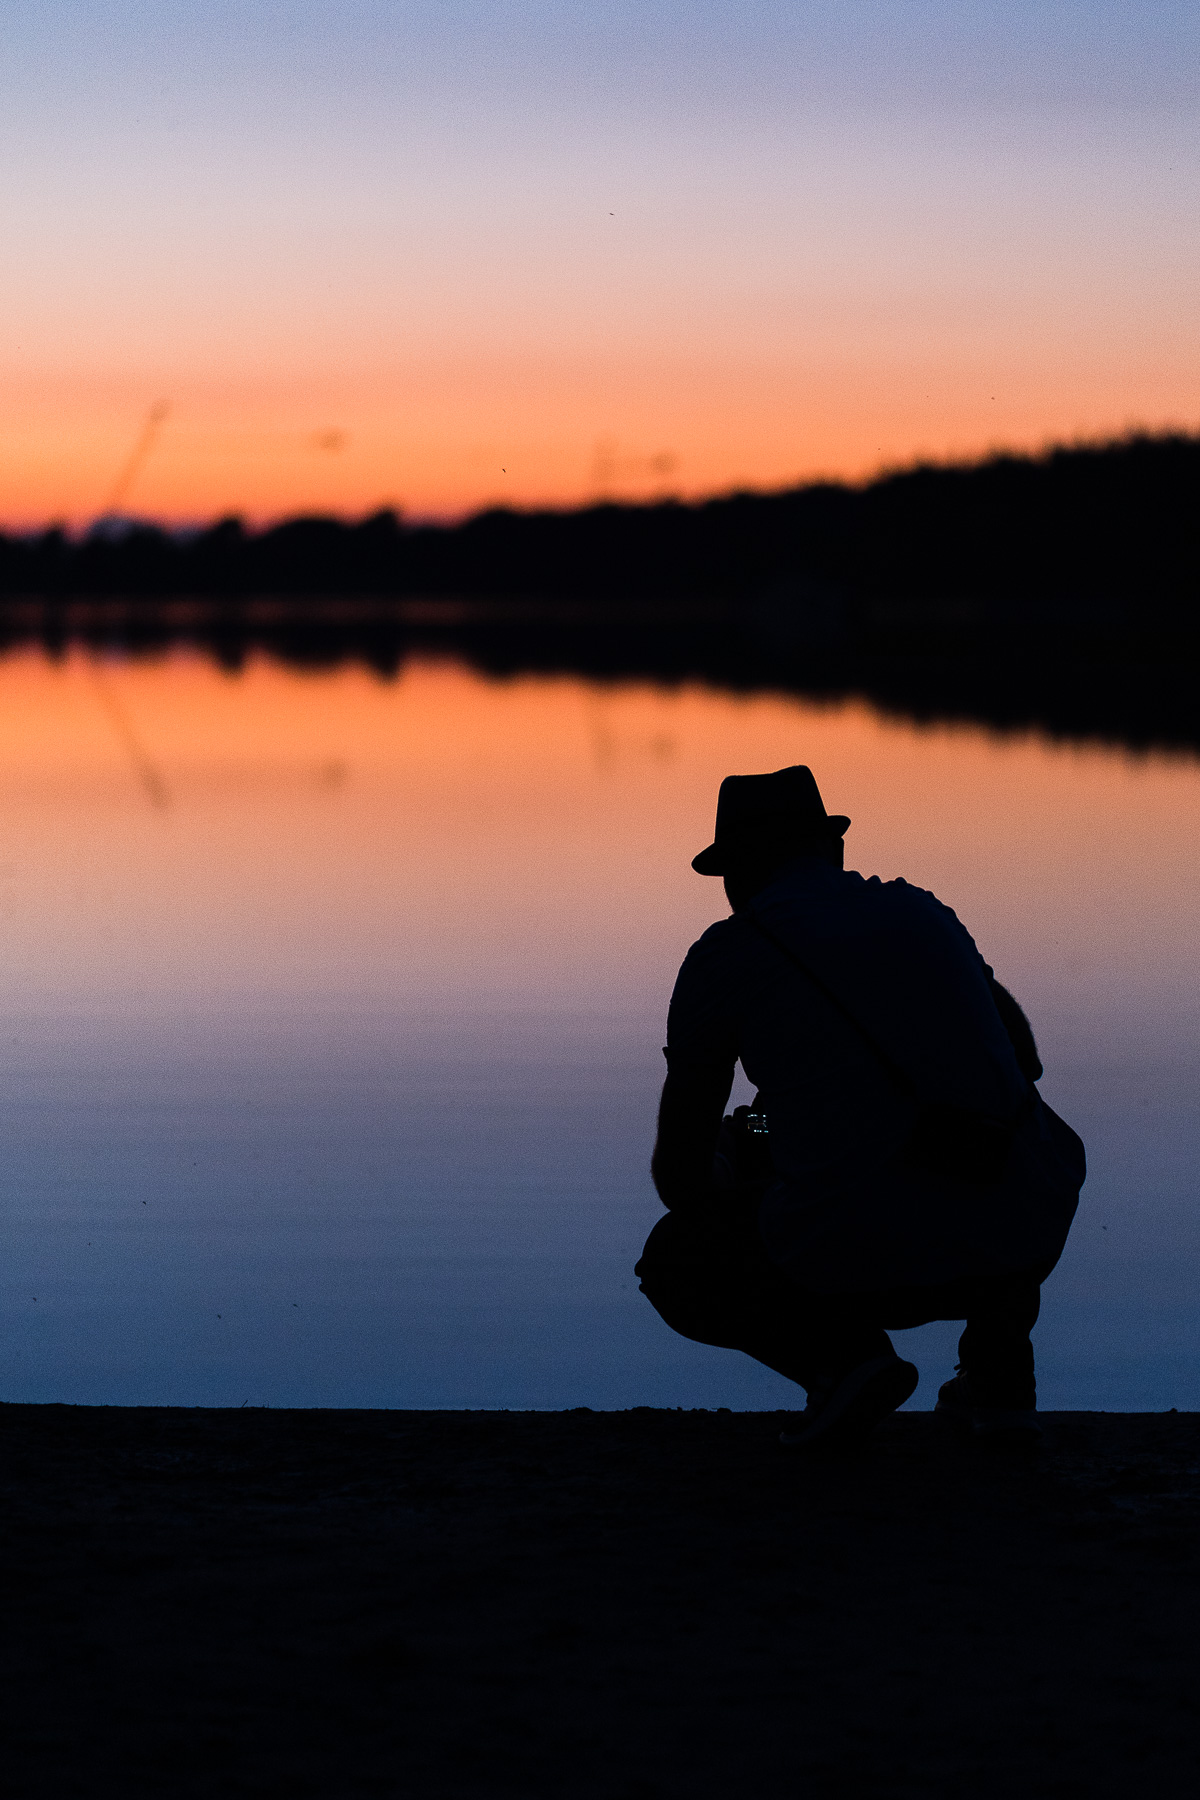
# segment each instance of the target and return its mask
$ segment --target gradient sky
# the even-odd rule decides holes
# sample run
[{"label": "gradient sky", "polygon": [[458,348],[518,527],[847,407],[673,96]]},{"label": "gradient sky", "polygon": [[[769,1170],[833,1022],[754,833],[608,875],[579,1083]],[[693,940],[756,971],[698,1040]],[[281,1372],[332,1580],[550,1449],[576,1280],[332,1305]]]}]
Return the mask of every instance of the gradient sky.
[{"label": "gradient sky", "polygon": [[[885,465],[1148,427],[1200,425],[1197,6],[1123,0],[636,0],[456,0],[0,0],[0,521],[85,520],[110,506],[172,520],[398,505],[417,515],[458,513],[498,499],[523,504],[782,484],[818,474],[863,475]],[[152,407],[170,406],[139,469],[121,479]]]}]

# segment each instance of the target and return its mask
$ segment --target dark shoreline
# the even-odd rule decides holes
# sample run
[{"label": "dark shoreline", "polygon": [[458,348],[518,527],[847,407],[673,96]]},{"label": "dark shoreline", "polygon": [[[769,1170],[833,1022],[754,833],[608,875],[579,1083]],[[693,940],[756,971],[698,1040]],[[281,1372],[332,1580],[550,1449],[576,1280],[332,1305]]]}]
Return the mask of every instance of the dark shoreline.
[{"label": "dark shoreline", "polygon": [[153,654],[176,642],[196,646],[232,671],[258,650],[298,667],[321,668],[352,660],[391,677],[414,654],[450,654],[494,676],[565,672],[597,680],[702,681],[731,692],[768,691],[832,700],[859,696],[885,711],[920,721],[952,720],[1144,748],[1200,750],[1200,436],[1168,435],[898,472],[858,488],[827,482],[776,494],[737,494],[696,504],[601,505],[560,513],[487,512],[452,526],[410,524],[392,512],[357,521],[301,517],[258,532],[231,518],[190,534],[113,520],[90,534],[0,535],[0,649],[36,643],[57,654],[74,642],[110,653]]},{"label": "dark shoreline", "polygon": [[802,1462],[777,1449],[777,1415],[685,1412],[435,1413],[82,1408],[1,1406],[7,1791],[16,1796],[404,1795],[490,1800],[495,1796],[821,1796],[913,1800],[1185,1793],[1195,1772],[1200,1415],[1048,1414],[1044,1447],[1028,1459],[946,1440],[928,1414],[898,1415],[862,1454]]}]

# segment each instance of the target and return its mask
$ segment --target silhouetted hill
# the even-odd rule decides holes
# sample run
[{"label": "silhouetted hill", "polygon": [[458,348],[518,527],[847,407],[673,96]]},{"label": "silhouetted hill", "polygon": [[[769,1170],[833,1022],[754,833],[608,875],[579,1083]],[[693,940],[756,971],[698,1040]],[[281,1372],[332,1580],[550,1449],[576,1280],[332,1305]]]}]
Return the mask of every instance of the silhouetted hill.
[{"label": "silhouetted hill", "polygon": [[246,595],[261,594],[485,595],[556,598],[745,598],[788,594],[803,608],[813,581],[849,600],[885,598],[923,602],[974,599],[1017,609],[1036,596],[1080,615],[1102,602],[1107,616],[1173,613],[1195,593],[1200,567],[1200,437],[1160,436],[1031,457],[999,456],[973,466],[917,467],[858,488],[824,483],[775,494],[740,494],[696,504],[600,505],[573,512],[487,511],[455,526],[409,525],[389,511],[355,524],[322,517],[299,518],[256,533],[230,518],[198,533],[181,535],[146,526],[72,540],[59,530],[32,537],[0,537],[0,594]]},{"label": "silhouetted hill", "polygon": [[919,467],[857,487],[825,483],[774,494],[740,494],[695,504],[600,505],[573,512],[488,511],[454,526],[410,525],[389,511],[358,522],[303,517],[254,533],[233,518],[188,535],[143,526],[73,539],[60,531],[0,538],[0,637],[62,643],[71,637],[137,648],[179,637],[206,644],[232,663],[253,643],[308,663],[360,656],[386,672],[414,645],[442,642],[488,669],[548,668],[827,693],[856,692],[915,716],[958,716],[1150,743],[1200,744],[1200,705],[1195,698],[1200,588],[1200,436],[1164,435],[960,466]]}]

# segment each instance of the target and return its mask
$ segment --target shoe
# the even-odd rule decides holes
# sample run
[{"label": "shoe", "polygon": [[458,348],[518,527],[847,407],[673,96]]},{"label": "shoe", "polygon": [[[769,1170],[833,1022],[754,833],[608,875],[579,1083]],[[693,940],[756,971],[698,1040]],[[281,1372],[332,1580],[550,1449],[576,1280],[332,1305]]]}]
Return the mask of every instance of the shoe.
[{"label": "shoe", "polygon": [[968,1373],[962,1369],[951,1379],[940,1387],[934,1413],[953,1429],[970,1435],[1012,1439],[1034,1440],[1042,1433],[1036,1407],[1009,1407],[979,1404],[972,1393]]},{"label": "shoe", "polygon": [[913,1393],[919,1378],[917,1367],[893,1355],[872,1359],[838,1376],[812,1383],[807,1405],[796,1428],[780,1433],[780,1443],[790,1448],[819,1448],[839,1446],[865,1436]]}]

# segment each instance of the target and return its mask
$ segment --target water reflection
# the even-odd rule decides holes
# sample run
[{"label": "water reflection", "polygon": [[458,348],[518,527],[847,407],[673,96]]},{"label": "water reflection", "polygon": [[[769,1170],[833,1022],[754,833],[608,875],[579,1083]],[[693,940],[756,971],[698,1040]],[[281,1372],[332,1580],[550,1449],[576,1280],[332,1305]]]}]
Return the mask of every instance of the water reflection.
[{"label": "water reflection", "polygon": [[[1034,1020],[1048,1069],[1043,1091],[1088,1139],[1093,1173],[1037,1336],[1043,1404],[1118,1408],[1199,1405],[1194,1088],[1200,1038],[1200,775],[1194,762],[885,722],[864,709],[547,678],[492,683],[451,664],[412,665],[392,684],[355,669],[308,675],[256,662],[233,678],[186,654],[150,665],[28,655],[0,663],[0,742],[4,1184],[0,1392],[5,1398],[132,1402],[406,1405],[787,1405],[794,1391],[758,1366],[672,1338],[637,1294],[629,1266],[657,1210],[646,1172],[667,995],[680,957],[720,899],[690,868],[723,773],[810,762],[831,805],[852,815],[848,862],[926,884],[956,908]],[[931,1327],[900,1342],[923,1366],[922,1405],[948,1369],[955,1327]]]}]

